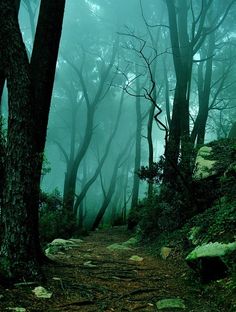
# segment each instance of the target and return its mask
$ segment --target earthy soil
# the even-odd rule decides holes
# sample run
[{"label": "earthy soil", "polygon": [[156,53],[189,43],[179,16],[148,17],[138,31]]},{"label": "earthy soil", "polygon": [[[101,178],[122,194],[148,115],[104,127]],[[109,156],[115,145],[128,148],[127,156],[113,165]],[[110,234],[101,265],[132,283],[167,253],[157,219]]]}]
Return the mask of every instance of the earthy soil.
[{"label": "earthy soil", "polygon": [[[9,289],[0,289],[0,311],[15,311],[8,308],[23,307],[27,312],[36,311],[40,312],[49,311],[58,311],[62,312],[71,311],[102,311],[106,312],[113,311],[158,311],[155,304],[159,299],[174,298],[180,298],[184,300],[187,312],[215,312],[224,310],[217,308],[214,301],[199,283],[194,280],[193,275],[187,267],[181,257],[176,253],[165,260],[151,254],[147,247],[142,245],[133,247],[129,250],[112,252],[106,248],[109,244],[124,242],[130,238],[124,227],[117,227],[110,229],[97,231],[84,238],[84,242],[77,248],[70,249],[64,254],[57,255],[54,259],[56,263],[44,266],[44,271],[48,281],[43,286],[54,294],[50,299],[37,299],[31,290],[38,285],[16,286]],[[142,262],[136,262],[128,259],[134,254],[144,258]],[[182,309],[165,309],[164,311],[174,311]]]}]

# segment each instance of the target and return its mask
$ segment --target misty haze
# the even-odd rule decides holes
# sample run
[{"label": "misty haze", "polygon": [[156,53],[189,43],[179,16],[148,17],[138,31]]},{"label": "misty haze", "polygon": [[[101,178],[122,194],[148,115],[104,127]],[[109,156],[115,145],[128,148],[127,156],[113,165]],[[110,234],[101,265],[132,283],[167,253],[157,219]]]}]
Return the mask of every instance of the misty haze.
[{"label": "misty haze", "polygon": [[0,311],[160,311],[236,311],[236,90],[236,0],[0,0],[0,102],[1,106],[0,139]]}]

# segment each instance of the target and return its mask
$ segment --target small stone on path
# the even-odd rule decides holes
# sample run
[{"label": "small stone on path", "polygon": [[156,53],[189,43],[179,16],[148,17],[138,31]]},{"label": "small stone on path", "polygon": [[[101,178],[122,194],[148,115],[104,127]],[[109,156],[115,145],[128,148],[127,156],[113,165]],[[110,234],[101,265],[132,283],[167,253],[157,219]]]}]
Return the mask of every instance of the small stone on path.
[{"label": "small stone on path", "polygon": [[162,247],[161,250],[160,254],[162,258],[162,259],[166,260],[169,256],[172,250],[171,248],[167,247]]},{"label": "small stone on path", "polygon": [[162,299],[164,300],[159,300],[156,304],[156,306],[158,310],[165,309],[177,308],[181,309],[185,309],[186,307],[183,300],[181,299]]},{"label": "small stone on path", "polygon": [[132,256],[128,259],[133,261],[140,262],[141,262],[145,259],[137,255],[134,255]]},{"label": "small stone on path", "polygon": [[52,296],[52,292],[48,292],[44,287],[40,286],[36,287],[35,286],[34,290],[31,291],[35,294],[35,296],[39,298],[43,298],[50,299]]},{"label": "small stone on path", "polygon": [[97,265],[92,264],[92,261],[87,261],[83,263],[84,266],[92,268],[95,267],[97,267]]}]

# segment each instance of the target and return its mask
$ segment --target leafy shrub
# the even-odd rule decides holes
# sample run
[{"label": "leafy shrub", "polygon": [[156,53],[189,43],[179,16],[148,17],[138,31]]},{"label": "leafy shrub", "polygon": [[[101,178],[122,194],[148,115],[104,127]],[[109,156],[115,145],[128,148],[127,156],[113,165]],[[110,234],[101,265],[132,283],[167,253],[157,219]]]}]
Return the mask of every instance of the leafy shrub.
[{"label": "leafy shrub", "polygon": [[66,213],[63,209],[63,204],[62,199],[59,192],[56,189],[53,193],[49,194],[45,193],[41,193],[40,203],[39,218],[39,222],[40,236],[43,243],[49,242],[58,237],[63,238],[69,238],[75,233],[76,229],[76,224],[74,218],[72,214],[70,215]]},{"label": "leafy shrub", "polygon": [[219,200],[211,207],[202,213],[194,217],[190,222],[186,224],[186,227],[196,226],[200,226],[200,230],[198,234],[198,239],[203,242],[208,242],[213,241],[223,242],[228,243],[226,242],[234,241],[234,237],[236,225],[236,201],[232,201],[227,198],[228,197],[224,197]]},{"label": "leafy shrub", "polygon": [[138,172],[138,175],[141,180],[144,180],[148,182],[149,183],[153,183],[157,184],[161,182],[163,178],[163,177],[164,157],[160,157],[160,158],[159,162],[155,162],[153,163],[151,168],[147,166],[142,166]]},{"label": "leafy shrub", "polygon": [[160,208],[158,204],[157,203],[157,196],[153,195],[151,198],[147,198],[142,201],[142,208],[140,211],[139,215],[140,221],[139,223],[141,232],[144,237],[154,237],[160,233],[160,230],[158,222],[160,213]]}]

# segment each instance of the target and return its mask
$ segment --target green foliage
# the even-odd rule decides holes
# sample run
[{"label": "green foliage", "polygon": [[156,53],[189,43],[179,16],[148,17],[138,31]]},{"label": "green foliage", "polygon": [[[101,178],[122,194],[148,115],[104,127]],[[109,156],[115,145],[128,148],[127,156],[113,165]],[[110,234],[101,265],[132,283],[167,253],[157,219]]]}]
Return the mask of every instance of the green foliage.
[{"label": "green foliage", "polygon": [[51,172],[51,168],[50,163],[44,153],[43,156],[43,163],[42,172],[42,176],[44,176],[49,173]]},{"label": "green foliage", "polygon": [[[228,243],[234,240],[233,233],[235,233],[236,223],[236,146],[235,140],[226,139],[213,142],[208,145],[212,148],[211,156],[216,160],[215,169],[216,174],[204,179],[196,181],[185,178],[183,172],[175,176],[171,182],[161,184],[159,192],[154,194],[152,198],[148,198],[143,200],[136,209],[131,211],[129,218],[140,225],[143,236],[159,236],[163,233],[175,233],[185,225],[182,232],[186,237],[193,226],[199,226],[199,230],[196,239],[200,242],[205,242],[216,241]],[[161,181],[162,169],[163,165],[160,161],[156,168],[156,179],[153,172],[143,168],[140,172],[140,177],[148,181]],[[189,240],[188,245],[192,245]]]},{"label": "green foliage", "polygon": [[40,230],[40,236],[43,243],[47,243],[58,237],[63,238],[68,238],[72,236],[76,231],[76,224],[73,216],[68,214],[64,212],[63,206],[62,199],[59,192],[56,190],[51,194],[41,193],[40,206],[40,218],[39,222]]},{"label": "green foliage", "polygon": [[132,207],[130,211],[129,210],[128,221],[127,219],[128,225],[128,229],[132,230],[133,229],[137,226],[142,219],[143,212],[144,206],[143,202],[139,202],[139,203],[136,207]]},{"label": "green foliage", "polygon": [[[225,197],[223,197],[214,204],[213,206],[202,213],[196,216],[190,221],[193,226],[200,226],[200,230],[198,233],[198,239],[201,241],[208,242],[212,241],[225,242],[234,241],[234,233],[236,226],[236,201],[232,201]],[[186,223],[186,227],[190,227],[190,223]]]},{"label": "green foliage", "polygon": [[149,183],[153,183],[157,184],[161,182],[163,178],[164,156],[163,158],[162,156],[159,161],[160,162],[155,162],[153,163],[151,168],[147,166],[142,166],[138,172],[138,175],[141,180],[144,180],[148,182]]},{"label": "green foliage", "polygon": [[236,140],[234,139],[223,139],[215,141],[214,141],[208,144],[208,146],[212,147],[212,153],[214,156],[214,160],[216,160],[216,163],[214,167],[216,171],[220,174],[223,174],[228,167],[233,163],[235,162],[236,158]]},{"label": "green foliage", "polygon": [[147,198],[142,201],[139,206],[139,213],[138,215],[140,228],[141,232],[144,237],[154,237],[160,233],[160,229],[158,224],[160,213],[160,208],[156,201],[157,196],[152,196],[151,198]]}]

